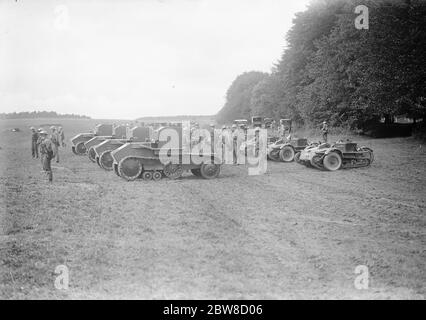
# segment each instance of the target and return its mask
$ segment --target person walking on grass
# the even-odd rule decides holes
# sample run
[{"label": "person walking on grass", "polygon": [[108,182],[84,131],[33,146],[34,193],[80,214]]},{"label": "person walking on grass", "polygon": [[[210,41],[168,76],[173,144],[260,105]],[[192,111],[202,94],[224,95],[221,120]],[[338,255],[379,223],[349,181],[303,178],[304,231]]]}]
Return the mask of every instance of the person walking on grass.
[{"label": "person walking on grass", "polygon": [[47,174],[49,182],[53,182],[53,175],[51,165],[51,161],[55,156],[55,149],[54,144],[51,139],[48,135],[46,131],[42,130],[39,134],[40,134],[40,152],[43,169],[46,174]]},{"label": "person walking on grass", "polygon": [[329,130],[328,125],[326,121],[323,121],[321,128],[322,136],[323,136],[323,140],[326,144],[328,140],[328,132]]},{"label": "person walking on grass", "polygon": [[34,159],[39,158],[38,146],[37,142],[39,137],[39,133],[36,131],[34,127],[31,127],[31,146],[32,158]]}]

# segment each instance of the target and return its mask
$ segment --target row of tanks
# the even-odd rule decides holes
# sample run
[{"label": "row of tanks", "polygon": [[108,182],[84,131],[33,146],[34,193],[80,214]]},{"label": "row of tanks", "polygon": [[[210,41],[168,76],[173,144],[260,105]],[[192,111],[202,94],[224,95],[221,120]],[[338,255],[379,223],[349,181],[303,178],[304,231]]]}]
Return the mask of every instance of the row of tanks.
[{"label": "row of tanks", "polygon": [[[211,163],[193,163],[192,154],[180,148],[173,153],[174,159],[167,164],[160,161],[160,149],[168,142],[159,140],[162,131],[171,128],[178,129],[179,137],[179,147],[182,143],[182,132],[180,124],[147,125],[130,128],[126,125],[98,124],[93,131],[79,134],[71,139],[73,152],[77,155],[87,155],[90,160],[106,171],[113,171],[119,176],[129,181],[138,179],[158,181],[164,177],[176,179],[182,176],[185,171],[190,171],[196,176],[211,180],[219,175],[221,166],[213,153],[211,156]],[[309,142],[306,138],[293,139],[290,134],[287,138],[268,137],[267,158],[272,161],[290,162],[294,161],[304,165],[322,170],[335,171],[342,168],[353,168],[370,166],[374,159],[373,150],[364,146],[359,147],[356,143],[349,141],[339,141],[333,144]],[[244,149],[251,143],[255,144],[255,140],[245,144]],[[241,128],[247,129],[246,124],[239,124]],[[183,161],[184,158],[191,161]]]},{"label": "row of tanks", "polygon": [[298,139],[280,139],[268,145],[267,155],[269,160],[285,162],[290,162],[294,161],[300,164],[322,170],[335,171],[340,169],[355,168],[370,166],[374,160],[374,154],[371,148],[364,146],[358,146],[358,144],[349,140],[345,141],[341,140],[333,144],[328,143],[312,142],[310,144],[306,138]]},{"label": "row of tanks", "polygon": [[269,160],[285,162],[290,162],[294,161],[300,164],[322,170],[335,171],[341,169],[356,168],[370,166],[374,160],[374,154],[371,148],[364,146],[358,146],[358,144],[349,140],[346,141],[340,140],[333,144],[328,143],[314,142],[309,143],[306,138],[292,139],[291,140],[281,139],[268,145],[267,155]]},{"label": "row of tanks", "polygon": [[[122,125],[115,126],[111,125],[101,124],[96,126],[94,131],[89,133],[80,133],[71,139],[73,152],[77,155],[87,155],[91,161],[96,163],[103,169],[107,171],[113,171],[119,176],[126,180],[131,181],[138,179],[158,181],[164,177],[172,179],[176,179],[182,176],[185,171],[191,171],[195,176],[210,179],[216,178],[220,172],[220,165],[212,153],[210,163],[194,163],[191,152],[187,152],[181,148],[174,150],[173,155],[169,154],[170,162],[165,164],[160,159],[160,151],[167,141],[160,141],[159,138],[162,131],[170,128],[179,129],[174,132],[179,133],[179,146],[181,146],[182,136],[179,125],[168,125],[155,128],[155,126],[137,126],[130,129],[126,126]],[[187,158],[187,162],[182,160]]]}]

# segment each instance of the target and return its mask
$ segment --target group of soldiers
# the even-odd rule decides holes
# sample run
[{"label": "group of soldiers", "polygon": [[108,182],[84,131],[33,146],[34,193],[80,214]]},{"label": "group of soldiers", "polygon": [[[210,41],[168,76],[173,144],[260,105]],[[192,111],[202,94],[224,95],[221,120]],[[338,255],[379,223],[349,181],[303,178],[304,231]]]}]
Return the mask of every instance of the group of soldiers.
[{"label": "group of soldiers", "polygon": [[[290,140],[291,138],[292,131],[291,122],[289,123],[285,123],[280,126],[278,130],[279,136],[282,139]],[[327,143],[328,141],[328,135],[329,129],[327,121],[323,121],[321,124],[320,130],[322,134],[323,142]]]},{"label": "group of soldiers", "polygon": [[[241,135],[247,136],[247,130],[248,128],[244,125],[231,124],[233,125],[229,126],[223,125],[221,128],[222,132],[226,130],[230,130],[231,134],[232,142],[233,163],[237,165],[239,164],[237,160],[238,158],[238,154],[239,150],[241,147],[240,143],[239,138],[241,138]],[[211,124],[210,127],[211,136],[213,136],[213,132],[215,128],[215,124]],[[222,136],[222,142],[225,146],[226,145],[224,136]],[[255,130],[259,130],[261,128],[255,128]],[[257,143],[256,146],[258,146]]]},{"label": "group of soldiers", "polygon": [[42,128],[37,129],[37,130],[33,127],[31,127],[31,150],[33,159],[38,159],[40,156],[43,169],[47,176],[49,181],[52,182],[53,180],[53,175],[51,165],[51,160],[56,159],[57,164],[59,161],[59,147],[65,147],[65,136],[62,127],[51,126],[50,129],[51,130],[50,134]]}]

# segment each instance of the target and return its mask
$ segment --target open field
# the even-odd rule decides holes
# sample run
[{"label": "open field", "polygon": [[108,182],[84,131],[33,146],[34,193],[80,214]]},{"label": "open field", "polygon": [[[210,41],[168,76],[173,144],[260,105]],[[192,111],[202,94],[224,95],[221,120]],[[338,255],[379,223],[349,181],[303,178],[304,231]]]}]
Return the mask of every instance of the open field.
[{"label": "open field", "polygon": [[[104,171],[84,157],[75,156],[68,147],[61,150],[62,161],[58,164],[53,162],[54,182],[51,186],[42,173],[40,161],[31,159],[29,126],[50,123],[62,123],[68,140],[75,134],[92,128],[96,121],[92,120],[13,120],[0,122],[1,196],[0,205],[0,298],[34,299],[45,298],[172,298],[253,298],[278,299],[309,298],[424,299],[426,292],[426,209],[426,146],[412,139],[362,139],[364,144],[374,149],[376,162],[369,168],[323,172],[292,163],[288,164],[269,162],[267,175],[249,177],[245,166],[224,166],[218,180],[203,180],[188,174],[179,180],[144,181],[126,182],[110,172]],[[69,290],[61,291],[54,288],[55,266],[65,264],[70,270]],[[354,288],[355,269],[359,264],[368,266],[370,275],[369,290],[358,290]],[[5,130],[18,126],[24,131],[16,133]]]}]

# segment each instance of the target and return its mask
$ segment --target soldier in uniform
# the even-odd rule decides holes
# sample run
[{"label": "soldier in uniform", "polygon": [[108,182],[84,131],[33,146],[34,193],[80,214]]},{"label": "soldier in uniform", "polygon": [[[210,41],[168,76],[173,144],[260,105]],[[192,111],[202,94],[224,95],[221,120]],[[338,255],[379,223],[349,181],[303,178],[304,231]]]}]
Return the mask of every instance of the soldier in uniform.
[{"label": "soldier in uniform", "polygon": [[59,160],[59,154],[60,138],[55,126],[50,127],[50,128],[52,132],[51,135],[51,140],[53,144],[55,157],[58,164]]},{"label": "soldier in uniform", "polygon": [[323,121],[322,125],[321,130],[323,137],[324,142],[327,142],[328,138],[328,126],[326,121]]},{"label": "soldier in uniform", "polygon": [[292,126],[291,125],[291,119],[290,121],[286,120],[288,121],[282,121],[282,123],[280,125],[280,135],[283,140],[288,141],[291,139]]},{"label": "soldier in uniform", "polygon": [[[36,148],[37,148],[39,155],[40,153],[40,144],[42,140],[42,138],[40,134],[40,132],[44,131],[43,128],[38,128],[37,130],[38,138],[36,144]],[[41,158],[41,155],[40,156]]]},{"label": "soldier in uniform", "polygon": [[34,127],[32,127],[30,128],[32,133],[31,140],[31,145],[32,157],[33,159],[38,158],[39,158],[39,155],[37,142],[39,137],[39,133],[36,131]]},{"label": "soldier in uniform", "polygon": [[59,127],[58,130],[58,134],[60,142],[60,145],[65,148],[66,146],[65,142],[65,138],[64,131],[62,127]]},{"label": "soldier in uniform", "polygon": [[40,152],[43,168],[43,169],[46,173],[48,177],[49,182],[53,182],[53,175],[51,167],[51,161],[54,157],[55,155],[54,151],[55,149],[54,144],[51,139],[47,136],[47,132],[43,130],[39,133],[40,135]]},{"label": "soldier in uniform", "polygon": [[237,164],[238,150],[238,136],[239,130],[236,124],[233,124],[231,128],[232,132],[233,148],[233,160],[234,164]]}]

